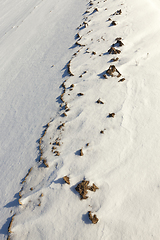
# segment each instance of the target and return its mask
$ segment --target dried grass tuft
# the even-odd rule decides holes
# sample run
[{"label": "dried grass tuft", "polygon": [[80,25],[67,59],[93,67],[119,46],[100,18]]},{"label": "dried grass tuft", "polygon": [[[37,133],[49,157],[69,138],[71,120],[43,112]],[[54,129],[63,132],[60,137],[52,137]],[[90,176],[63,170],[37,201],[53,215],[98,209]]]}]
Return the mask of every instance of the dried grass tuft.
[{"label": "dried grass tuft", "polygon": [[116,113],[109,113],[108,117],[110,117],[114,118],[115,114]]},{"label": "dried grass tuft", "polygon": [[81,199],[86,199],[89,197],[87,196],[86,196],[88,192],[88,190],[93,191],[95,192],[98,188],[94,183],[92,186],[88,186],[89,182],[89,181],[84,180],[80,183],[79,183],[75,189],[80,195],[81,197]]},{"label": "dried grass tuft", "polygon": [[93,222],[91,223],[96,224],[99,220],[95,214],[94,213],[93,217],[90,210],[88,213],[89,219]]},{"label": "dried grass tuft", "polygon": [[68,176],[64,176],[63,179],[66,183],[70,185],[70,181]]},{"label": "dried grass tuft", "polygon": [[120,54],[122,52],[120,50],[113,47],[111,47],[108,51],[109,54]]}]

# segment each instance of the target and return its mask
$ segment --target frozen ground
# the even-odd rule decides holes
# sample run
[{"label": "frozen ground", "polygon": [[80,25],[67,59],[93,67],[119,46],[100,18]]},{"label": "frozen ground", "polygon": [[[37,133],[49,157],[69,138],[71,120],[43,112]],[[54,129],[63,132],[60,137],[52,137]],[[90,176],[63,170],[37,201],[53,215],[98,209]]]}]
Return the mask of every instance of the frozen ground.
[{"label": "frozen ground", "polygon": [[[2,239],[6,237],[6,231],[12,216],[16,214],[13,220],[10,235],[11,239],[76,239],[143,240],[159,240],[160,208],[160,166],[159,162],[160,144],[159,135],[160,123],[159,119],[160,97],[159,45],[160,39],[160,1],[138,0],[131,2],[127,0],[80,2],[70,0],[56,5],[42,1],[27,3],[26,8],[21,6],[21,11],[13,16],[10,22],[4,12],[6,25],[2,26],[1,51],[4,58],[2,62],[2,129],[2,140],[1,197],[2,227],[1,232]],[[83,180],[89,181],[89,187],[94,183],[98,188],[95,192],[87,191],[88,198],[80,200],[80,195],[74,188]],[[89,220],[88,210],[100,220],[95,225]],[[33,168],[20,187],[20,182],[32,165]],[[109,54],[112,45],[119,54]],[[70,186],[63,179],[64,175],[69,177]],[[10,29],[14,20],[19,27]],[[27,21],[20,24],[22,20],[21,16],[26,16]],[[4,5],[4,11],[9,14],[7,9],[7,1]],[[11,44],[20,46],[19,50],[11,46]],[[20,198],[16,194],[14,199],[14,193],[19,192]],[[75,32],[79,34],[74,41]],[[117,57],[116,61],[110,60]],[[80,24],[79,29],[74,30]]]}]

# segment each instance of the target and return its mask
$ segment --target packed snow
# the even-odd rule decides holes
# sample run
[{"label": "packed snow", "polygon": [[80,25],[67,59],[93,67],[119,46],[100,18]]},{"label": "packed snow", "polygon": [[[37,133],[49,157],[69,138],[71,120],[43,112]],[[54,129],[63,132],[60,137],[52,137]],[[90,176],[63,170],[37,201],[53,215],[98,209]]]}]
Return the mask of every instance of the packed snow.
[{"label": "packed snow", "polygon": [[[18,11],[9,18],[10,12],[7,8],[8,4],[4,1],[3,14],[4,21],[1,27],[1,32],[2,71],[1,83],[2,87],[2,128],[1,199],[1,237],[6,240],[8,227],[9,232],[8,239],[54,239],[79,240],[83,239],[134,240],[159,240],[160,232],[159,226],[160,222],[160,178],[159,149],[160,109],[159,56],[160,28],[158,24],[160,17],[160,0],[145,0],[130,2],[129,0],[77,1],[70,0],[53,3],[45,1],[24,1],[25,5],[20,5]],[[12,3],[9,8],[13,11],[18,8]]]}]

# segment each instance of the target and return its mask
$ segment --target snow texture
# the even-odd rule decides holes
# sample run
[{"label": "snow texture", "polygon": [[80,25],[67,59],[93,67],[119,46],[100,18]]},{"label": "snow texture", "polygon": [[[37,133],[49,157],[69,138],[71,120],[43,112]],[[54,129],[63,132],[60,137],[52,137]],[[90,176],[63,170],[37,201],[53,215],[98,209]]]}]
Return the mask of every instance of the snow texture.
[{"label": "snow texture", "polygon": [[[46,1],[34,1],[36,8],[32,9],[33,3],[26,2],[26,7],[20,7],[21,11],[12,16],[10,20],[4,15],[8,21],[1,29],[2,36],[1,40],[2,56],[6,56],[2,62],[3,75],[2,82],[3,115],[2,120],[2,144],[3,156],[1,175],[2,189],[7,195],[2,202],[3,222],[8,214],[3,206],[13,194],[20,178],[24,177],[16,200],[7,204],[6,208],[12,207],[13,211],[10,215],[16,214],[9,228],[9,237],[14,240],[20,239],[29,240],[36,239],[79,240],[83,239],[134,240],[159,240],[160,232],[160,182],[159,145],[160,113],[159,52],[160,30],[158,23],[160,19],[160,0],[144,0],[131,2],[127,0],[76,1],[70,0],[52,4]],[[20,25],[22,16],[26,16],[27,22],[20,28],[10,30],[13,21]],[[78,187],[82,187],[82,191],[86,191],[83,200],[77,191]],[[15,48],[17,37],[20,42],[19,49]],[[42,125],[45,125],[40,137],[39,132]],[[29,40],[24,35],[28,30]],[[69,35],[69,31],[71,35],[67,41],[65,35]],[[95,224],[91,221],[92,217],[96,219]],[[60,77],[62,64],[64,68]],[[16,160],[11,162],[13,155]],[[30,31],[31,21],[33,29]],[[39,136],[36,149],[36,140]],[[9,175],[6,179],[6,170]],[[16,101],[18,95],[22,96]],[[5,134],[6,128],[9,136]],[[15,31],[20,31],[16,36]],[[1,231],[5,238],[5,232]],[[20,155],[16,156],[17,151]]]}]

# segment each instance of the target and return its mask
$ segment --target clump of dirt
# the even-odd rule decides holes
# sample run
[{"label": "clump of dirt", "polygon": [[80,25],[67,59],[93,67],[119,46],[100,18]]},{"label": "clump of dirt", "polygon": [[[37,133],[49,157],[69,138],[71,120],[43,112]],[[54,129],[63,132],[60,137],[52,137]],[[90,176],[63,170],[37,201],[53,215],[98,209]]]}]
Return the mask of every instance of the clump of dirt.
[{"label": "clump of dirt", "polygon": [[[82,44],[77,41],[76,42],[75,44],[79,46],[83,47],[86,46]],[[73,75],[72,74],[72,76],[73,76]]]},{"label": "clump of dirt", "polygon": [[81,199],[86,199],[89,197],[87,196],[86,196],[88,192],[88,187],[89,181],[86,181],[84,180],[80,183],[79,183],[75,189],[78,193],[79,191],[79,193],[81,197]]},{"label": "clump of dirt", "polygon": [[93,13],[100,11],[97,9],[99,8],[95,8],[93,11]]},{"label": "clump of dirt", "polygon": [[70,76],[74,76],[74,75],[71,71],[71,60],[70,60],[67,65],[68,69],[68,72]]},{"label": "clump of dirt", "polygon": [[120,10],[118,10],[112,15],[120,15],[122,12],[121,8]]},{"label": "clump of dirt", "polygon": [[99,104],[104,104],[104,102],[99,99],[95,102]]},{"label": "clump of dirt", "polygon": [[108,51],[109,54],[120,54],[122,52],[120,50],[113,47],[111,47]]},{"label": "clump of dirt", "polygon": [[61,146],[60,142],[56,141],[56,145],[59,146]]},{"label": "clump of dirt", "polygon": [[63,179],[66,183],[70,185],[70,181],[68,176],[64,176]]},{"label": "clump of dirt", "polygon": [[109,61],[111,62],[114,62],[119,60],[118,56],[117,58],[113,58]]},{"label": "clump of dirt", "polygon": [[85,94],[81,93],[76,94],[79,96],[83,96]]},{"label": "clump of dirt", "polygon": [[59,151],[55,151],[53,152],[57,155],[55,156],[60,156],[60,155]]},{"label": "clump of dirt", "polygon": [[44,158],[43,163],[45,166],[46,167],[48,168],[49,166],[46,159],[45,160]]},{"label": "clump of dirt", "polygon": [[120,46],[123,46],[124,45],[122,41],[121,40],[117,40],[117,43],[116,44]]},{"label": "clump of dirt", "polygon": [[106,79],[107,79],[107,75],[105,74],[102,76]]},{"label": "clump of dirt", "polygon": [[63,123],[57,128],[60,129],[62,128],[65,127],[65,123]]},{"label": "clump of dirt", "polygon": [[92,186],[88,186],[89,182],[89,181],[84,180],[80,183],[79,183],[75,189],[78,193],[79,191],[79,193],[81,197],[81,199],[86,199],[89,197],[87,196],[86,196],[88,192],[88,190],[93,191],[95,192],[98,188],[94,183]]},{"label": "clump of dirt", "polygon": [[62,115],[62,117],[64,117],[68,115],[64,112]]},{"label": "clump of dirt", "polygon": [[104,134],[104,131],[102,130],[99,132],[102,134]]},{"label": "clump of dirt", "polygon": [[81,78],[82,78],[85,73],[87,73],[87,71],[85,71],[78,77]]},{"label": "clump of dirt", "polygon": [[65,80],[62,84],[62,86],[65,90],[66,89],[65,82]]},{"label": "clump of dirt", "polygon": [[108,117],[110,117],[114,118],[115,114],[116,113],[109,113]]},{"label": "clump of dirt", "polygon": [[84,155],[82,149],[80,149],[80,156],[83,156]]},{"label": "clump of dirt", "polygon": [[88,148],[89,144],[89,143],[87,143],[86,145]]},{"label": "clump of dirt", "polygon": [[122,82],[125,81],[125,78],[123,78],[118,81],[118,82]]},{"label": "clump of dirt", "polygon": [[94,213],[93,217],[90,210],[88,213],[89,219],[93,222],[91,223],[96,224],[99,220],[95,214]]},{"label": "clump of dirt", "polygon": [[72,84],[71,83],[70,88],[74,88],[74,84]]},{"label": "clump of dirt", "polygon": [[116,76],[113,74],[116,73],[117,73],[117,77],[120,77],[121,75],[119,71],[118,71],[114,65],[110,65],[109,69],[106,71],[107,75],[111,76],[112,77]]},{"label": "clump of dirt", "polygon": [[93,50],[92,55],[96,55],[96,52],[94,51]]},{"label": "clump of dirt", "polygon": [[8,229],[8,232],[11,233],[12,233],[11,229],[13,222],[14,218],[16,214],[14,214],[11,219]]},{"label": "clump of dirt", "polygon": [[34,167],[31,167],[25,177],[23,181],[22,180],[22,185],[24,183],[31,172],[33,168]]},{"label": "clump of dirt", "polygon": [[111,24],[113,26],[117,25],[116,21],[112,21]]},{"label": "clump of dirt", "polygon": [[95,192],[96,192],[97,189],[100,189],[94,184],[94,182],[92,186],[88,186],[88,190]]},{"label": "clump of dirt", "polygon": [[121,38],[117,38],[116,43],[115,43],[111,46],[113,47],[115,46],[120,47],[124,45],[122,41],[121,42]]}]

